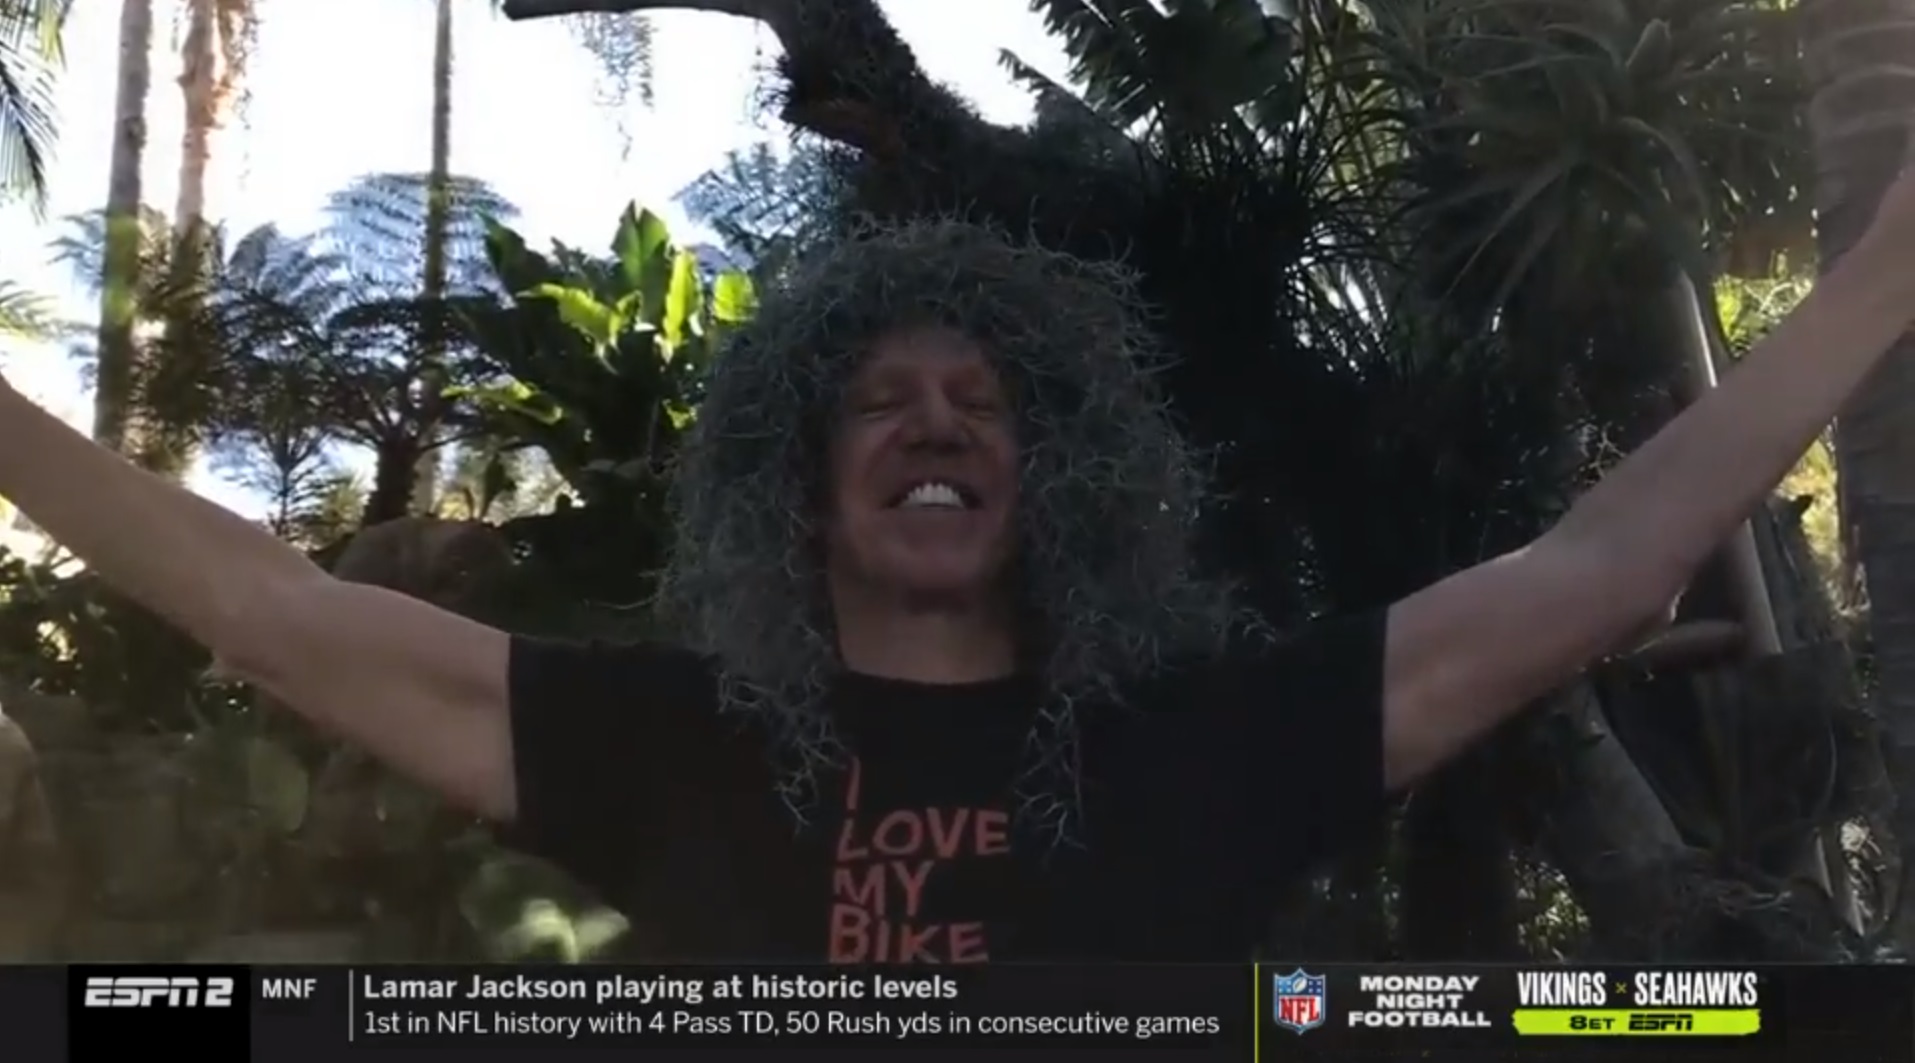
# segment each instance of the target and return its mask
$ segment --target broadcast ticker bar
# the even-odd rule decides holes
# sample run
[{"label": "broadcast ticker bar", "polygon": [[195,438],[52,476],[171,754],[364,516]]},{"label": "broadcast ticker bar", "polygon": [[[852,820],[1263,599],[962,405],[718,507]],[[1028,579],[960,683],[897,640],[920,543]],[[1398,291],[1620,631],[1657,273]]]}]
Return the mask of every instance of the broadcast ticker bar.
[{"label": "broadcast ticker bar", "polygon": [[202,966],[0,968],[0,1022],[6,1023],[6,1062],[123,1060],[128,1053],[190,1044],[196,1063],[457,1060],[629,1059],[638,1051],[649,1061],[749,1058],[839,1059],[860,1053],[957,1062],[993,1059],[1203,1061],[1585,1061],[1614,1055],[1703,1061],[1915,1063],[1915,972],[1906,967],[1635,968],[1396,967],[1270,963],[1253,966],[958,966],[880,969],[569,966],[247,968]]}]

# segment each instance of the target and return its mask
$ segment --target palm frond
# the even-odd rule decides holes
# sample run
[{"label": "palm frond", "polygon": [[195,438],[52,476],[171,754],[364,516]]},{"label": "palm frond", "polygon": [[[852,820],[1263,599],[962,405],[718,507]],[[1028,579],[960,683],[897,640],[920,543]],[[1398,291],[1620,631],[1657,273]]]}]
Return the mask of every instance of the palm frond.
[{"label": "palm frond", "polygon": [[[691,217],[715,230],[726,250],[765,269],[776,269],[793,250],[807,243],[819,221],[811,207],[829,179],[824,151],[814,143],[800,143],[784,155],[765,142],[729,152],[722,163],[693,180],[673,197]],[[579,263],[581,270],[590,271],[589,264]]]},{"label": "palm frond", "polygon": [[1174,137],[1212,130],[1265,93],[1289,83],[1295,42],[1290,19],[1266,12],[1257,0],[1179,0],[1161,6],[1149,0],[1033,0],[1032,9],[1044,16],[1046,27],[1062,38],[1072,62],[1070,78],[1082,87],[1085,103],[1122,129],[1142,128]]},{"label": "palm frond", "polygon": [[54,339],[64,331],[53,311],[49,300],[12,282],[0,281],[0,335],[38,341]]},{"label": "palm frond", "polygon": [[[104,271],[109,221],[104,210],[94,210],[64,218],[60,231],[49,244],[54,260],[67,266],[76,282],[91,294],[100,294]],[[150,296],[162,289],[174,275],[173,257],[176,241],[170,218],[156,207],[144,204],[139,211],[140,242],[138,276],[135,285],[136,297]],[[153,316],[155,299],[145,298],[135,308],[143,316]]]},{"label": "palm frond", "polygon": [[[395,298],[417,295],[424,277],[428,206],[432,188],[432,175],[421,173],[380,173],[365,175],[331,196],[327,205],[328,222],[319,244],[323,250],[348,266],[364,282]],[[475,178],[453,175],[448,183],[447,244],[447,279],[452,293],[486,290],[494,281],[483,247],[489,223],[512,221],[518,209],[491,186]]]},{"label": "palm frond", "polygon": [[1105,135],[1123,139],[1124,131],[1066,86],[1056,81],[1009,50],[999,50],[999,64],[1011,77],[1013,81],[1035,96],[1035,120],[1041,125],[1070,128],[1085,131],[1100,130]]},{"label": "palm frond", "polygon": [[1532,278],[1555,284],[1589,283],[1583,264],[1641,250],[1700,274],[1745,218],[1782,212],[1806,215],[1806,141],[1799,118],[1800,74],[1791,57],[1772,46],[1778,14],[1756,0],[1647,5],[1539,0],[1439,0],[1420,10],[1394,6],[1371,37],[1383,61],[1377,69],[1405,110],[1403,152],[1392,177],[1415,196],[1410,227],[1423,234],[1428,264],[1489,312]]},{"label": "palm frond", "polygon": [[41,58],[51,62],[60,62],[64,58],[63,31],[74,0],[0,0],[0,36],[22,42],[29,47]]},{"label": "palm frond", "polygon": [[25,197],[38,217],[45,211],[50,156],[57,134],[53,89],[56,74],[65,62],[61,37],[72,0],[0,0],[0,198]]}]

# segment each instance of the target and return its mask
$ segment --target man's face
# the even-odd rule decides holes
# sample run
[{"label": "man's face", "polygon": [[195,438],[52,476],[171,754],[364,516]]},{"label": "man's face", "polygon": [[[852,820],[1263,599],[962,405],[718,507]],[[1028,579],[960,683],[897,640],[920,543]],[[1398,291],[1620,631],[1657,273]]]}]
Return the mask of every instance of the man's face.
[{"label": "man's face", "polygon": [[1003,384],[978,344],[951,329],[927,328],[896,332],[880,340],[849,383],[832,441],[827,547],[833,578],[849,577],[897,593],[964,596],[988,594],[1006,570],[1014,549],[1013,515],[1017,483],[1017,446]]}]

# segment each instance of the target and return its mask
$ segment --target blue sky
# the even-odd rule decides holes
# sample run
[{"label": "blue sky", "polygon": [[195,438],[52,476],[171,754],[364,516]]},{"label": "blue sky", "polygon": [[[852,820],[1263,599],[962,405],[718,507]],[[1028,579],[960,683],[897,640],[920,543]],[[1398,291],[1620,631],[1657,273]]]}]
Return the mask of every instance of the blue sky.
[{"label": "blue sky", "polygon": [[[485,0],[460,0],[456,28],[452,155],[453,170],[490,182],[523,210],[520,228],[537,242],[555,238],[590,247],[604,241],[622,205],[635,199],[687,230],[670,197],[733,148],[786,135],[781,125],[756,107],[760,68],[778,53],[775,38],[751,22],[713,14],[665,11],[655,16],[656,100],[649,110],[634,101],[622,116],[632,140],[627,154],[616,114],[598,103],[595,62],[558,22],[509,23],[491,14]],[[239,231],[271,220],[294,232],[314,227],[325,196],[362,173],[425,170],[429,162],[432,0],[260,0],[263,24],[245,114],[216,142],[208,213]],[[37,223],[22,205],[0,208],[0,277],[60,299],[70,318],[90,321],[97,311],[45,251],[61,217],[101,206],[106,193],[117,54],[117,3],[93,0],[75,5],[57,101],[61,128],[47,222]],[[1000,70],[997,51],[1008,48],[1047,73],[1061,78],[1065,59],[1023,0],[882,0],[882,5],[932,76],[950,85],[996,122],[1027,121],[1030,101]],[[145,180],[145,200],[169,210],[174,200],[181,128],[175,2],[158,0]],[[78,366],[64,350],[15,344],[0,346],[0,364],[11,382],[77,424],[91,420]],[[195,488],[240,510],[256,510],[256,500],[202,472],[193,478]]]}]

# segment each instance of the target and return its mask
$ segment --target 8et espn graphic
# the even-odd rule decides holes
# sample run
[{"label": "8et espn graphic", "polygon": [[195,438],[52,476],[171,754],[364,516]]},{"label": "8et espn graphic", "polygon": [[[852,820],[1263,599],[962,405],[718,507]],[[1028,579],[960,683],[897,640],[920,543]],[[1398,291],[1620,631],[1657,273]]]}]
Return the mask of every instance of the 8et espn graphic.
[{"label": "8et espn graphic", "polygon": [[1601,971],[1530,971],[1517,973],[1518,1009],[1512,1017],[1518,1033],[1530,1035],[1668,1035],[1747,1036],[1761,1030],[1761,976],[1754,971],[1714,970],[1659,971],[1642,969],[1626,977],[1612,977]]},{"label": "8et espn graphic", "polygon": [[[1628,1036],[1744,1037],[1762,1031],[1762,975],[1746,970],[1637,970],[1620,977],[1601,971],[1534,970],[1489,972],[1514,981],[1514,1002],[1503,1023],[1493,1022],[1483,973],[1359,973],[1344,979],[1350,1003],[1333,1015],[1329,977],[1300,969],[1269,975],[1270,1023],[1298,1035],[1327,1026],[1352,1032],[1383,1029],[1426,1031],[1506,1029],[1527,1037]],[[1511,995],[1499,991],[1492,999],[1508,1005]]]}]

